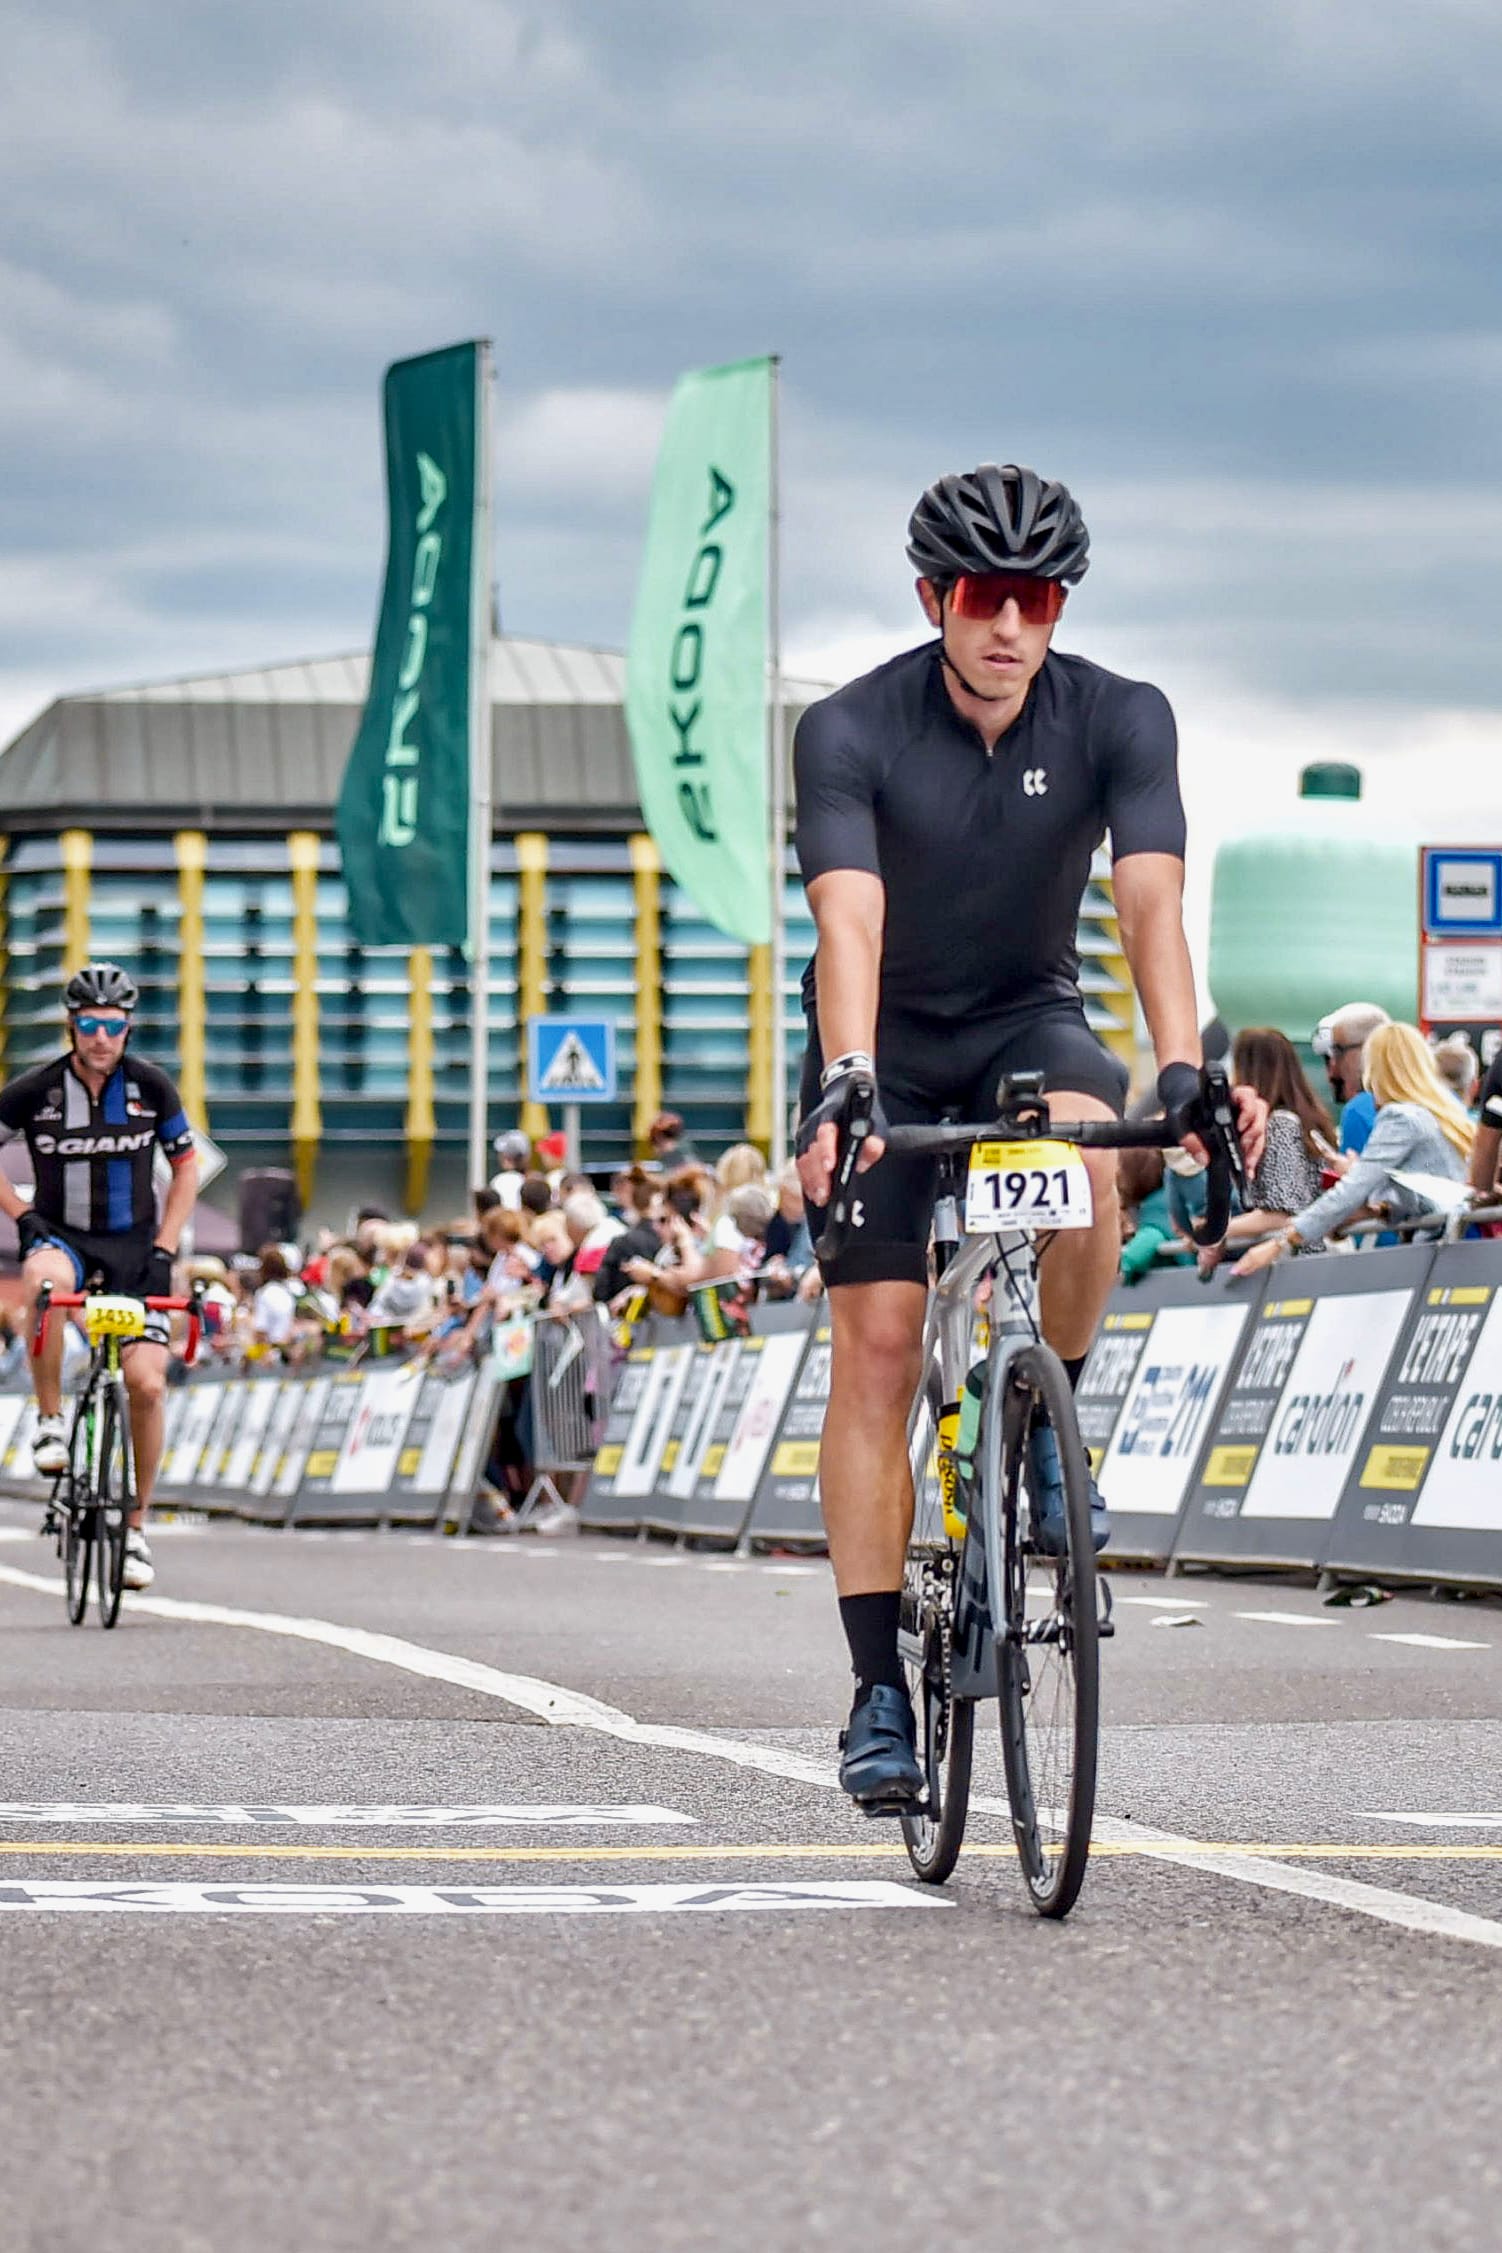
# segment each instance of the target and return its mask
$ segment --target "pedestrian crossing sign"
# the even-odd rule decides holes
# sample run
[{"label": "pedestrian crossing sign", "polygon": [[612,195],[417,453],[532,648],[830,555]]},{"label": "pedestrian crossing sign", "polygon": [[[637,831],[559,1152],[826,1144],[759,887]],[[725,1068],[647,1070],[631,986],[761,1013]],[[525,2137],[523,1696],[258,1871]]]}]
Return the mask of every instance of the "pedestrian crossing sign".
[{"label": "pedestrian crossing sign", "polygon": [[560,1016],[534,1016],[528,1019],[528,1100],[544,1104],[606,1104],[618,1099],[614,1021]]}]

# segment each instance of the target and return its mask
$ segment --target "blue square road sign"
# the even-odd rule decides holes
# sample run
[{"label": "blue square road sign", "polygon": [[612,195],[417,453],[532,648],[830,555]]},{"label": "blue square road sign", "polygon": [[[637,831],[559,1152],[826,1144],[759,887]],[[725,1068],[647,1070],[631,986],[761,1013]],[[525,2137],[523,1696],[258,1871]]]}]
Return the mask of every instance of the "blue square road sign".
[{"label": "blue square road sign", "polygon": [[570,1016],[533,1016],[528,1019],[528,1100],[546,1105],[607,1104],[618,1100],[614,1021]]}]

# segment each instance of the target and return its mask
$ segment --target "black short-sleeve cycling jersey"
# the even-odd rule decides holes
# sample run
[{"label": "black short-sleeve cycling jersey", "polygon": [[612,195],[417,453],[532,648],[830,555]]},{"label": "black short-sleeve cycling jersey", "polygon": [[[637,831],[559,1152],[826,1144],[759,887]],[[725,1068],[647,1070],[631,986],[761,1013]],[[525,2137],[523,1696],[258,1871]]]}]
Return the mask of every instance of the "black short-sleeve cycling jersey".
[{"label": "black short-sleeve cycling jersey", "polygon": [[[969,1019],[1077,996],[1076,925],[1094,851],[1109,833],[1115,860],[1144,851],[1183,857],[1185,837],[1172,710],[1162,692],[1071,655],[1048,654],[1018,718],[991,752],[949,699],[935,642],[899,656],[806,710],[795,735],[798,854],[805,884],[837,868],[878,874],[885,886],[885,931],[881,969],[883,1018]],[[804,998],[812,1003],[814,965],[809,965]]]},{"label": "black short-sleeve cycling jersey", "polygon": [[56,1226],[92,1237],[148,1232],[155,1228],[156,1207],[152,1176],[154,1145],[174,1160],[192,1151],[192,1136],[176,1089],[167,1074],[147,1061],[127,1056],[105,1083],[96,1102],[66,1054],[19,1076],[0,1092],[0,1141],[26,1138],[36,1179],[33,1211]]},{"label": "black short-sleeve cycling jersey", "polygon": [[1498,1049],[1483,1079],[1479,1092],[1479,1120],[1481,1124],[1494,1130],[1502,1130],[1502,1049]]}]

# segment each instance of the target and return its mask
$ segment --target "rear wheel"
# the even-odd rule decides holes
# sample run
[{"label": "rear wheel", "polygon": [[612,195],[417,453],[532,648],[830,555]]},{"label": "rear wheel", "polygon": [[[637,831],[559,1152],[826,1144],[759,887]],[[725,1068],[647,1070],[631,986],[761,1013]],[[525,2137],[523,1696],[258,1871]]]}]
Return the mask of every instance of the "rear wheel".
[{"label": "rear wheel", "polygon": [[[1099,1717],[1099,1654],[1096,1565],[1091,1522],[1089,1470],[1066,1371],[1050,1348],[1030,1345],[1007,1364],[1005,1401],[992,1396],[982,1438],[982,1486],[1000,1566],[997,1639],[1002,1745],[1014,1834],[1030,1899],[1041,1915],[1061,1919],[1078,1898],[1087,1863],[1094,1809]],[[1043,1554],[1036,1541],[1028,1434],[1050,1428],[1056,1443],[1064,1490],[1063,1555]]]},{"label": "rear wheel", "polygon": [[106,1629],[114,1628],[120,1611],[129,1514],[133,1501],[132,1467],[118,1394],[112,1389],[104,1391],[98,1410],[101,1420],[99,1487],[97,1507],[98,1599],[100,1623]]}]

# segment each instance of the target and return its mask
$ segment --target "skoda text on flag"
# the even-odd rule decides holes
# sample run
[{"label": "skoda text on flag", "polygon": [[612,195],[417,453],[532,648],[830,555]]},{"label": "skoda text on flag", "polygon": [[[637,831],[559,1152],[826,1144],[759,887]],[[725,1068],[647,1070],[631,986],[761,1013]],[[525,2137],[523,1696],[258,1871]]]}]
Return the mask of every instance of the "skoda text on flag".
[{"label": "skoda text on flag", "polygon": [[674,391],[656,470],[646,545],[628,653],[626,711],[643,814],[665,863],[706,919],[749,945],[767,942],[771,928],[766,745],[767,583],[771,456],[771,359],[758,359],[685,375]]},{"label": "skoda text on flag", "polygon": [[483,572],[474,570],[481,346],[465,343],[394,364],[385,372],[384,407],[389,520],[387,561],[366,705],[342,783],[336,818],[353,934],[362,945],[464,945],[469,937],[467,862],[470,785],[470,687],[474,601],[488,602],[488,557]]}]

